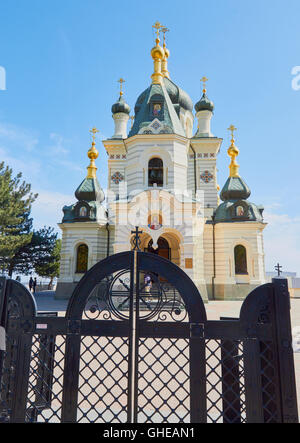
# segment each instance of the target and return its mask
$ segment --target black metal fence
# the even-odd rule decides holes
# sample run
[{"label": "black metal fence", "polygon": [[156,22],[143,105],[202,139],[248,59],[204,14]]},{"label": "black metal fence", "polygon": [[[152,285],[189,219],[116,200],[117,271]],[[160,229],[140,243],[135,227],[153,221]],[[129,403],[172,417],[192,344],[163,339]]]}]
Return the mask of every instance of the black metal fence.
[{"label": "black metal fence", "polygon": [[12,280],[0,279],[1,323],[6,332],[6,350],[1,352],[0,419],[4,422],[98,422],[195,423],[199,422],[228,423],[271,423],[298,422],[297,405],[291,329],[289,296],[286,279],[277,279],[254,290],[244,302],[238,319],[222,318],[216,322],[207,320],[205,307],[196,286],[183,271],[166,259],[137,250],[111,256],[94,266],[83,278],[76,288],[64,316],[58,316],[54,313],[38,313],[32,296],[23,286]]}]

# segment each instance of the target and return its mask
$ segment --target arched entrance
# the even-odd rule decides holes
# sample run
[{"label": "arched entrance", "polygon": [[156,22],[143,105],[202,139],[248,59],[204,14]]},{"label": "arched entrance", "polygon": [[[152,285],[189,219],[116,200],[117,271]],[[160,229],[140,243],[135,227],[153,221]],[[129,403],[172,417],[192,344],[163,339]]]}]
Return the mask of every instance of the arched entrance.
[{"label": "arched entrance", "polygon": [[169,244],[167,240],[163,237],[159,237],[158,241],[157,242],[158,247],[155,249],[153,247],[153,241],[151,238],[150,240],[147,247],[145,248],[145,252],[149,252],[165,258],[171,260],[171,249]]},{"label": "arched entrance", "polygon": [[[152,253],[157,256],[165,258],[171,261],[178,266],[181,266],[181,240],[178,233],[169,231],[165,232],[161,235],[157,241],[158,248],[154,248],[153,245],[154,242],[152,238],[148,233],[144,231],[141,235],[140,238],[141,241],[140,246],[141,251],[146,252]],[[132,250],[134,246],[133,241],[133,237],[131,237],[130,244]]]}]

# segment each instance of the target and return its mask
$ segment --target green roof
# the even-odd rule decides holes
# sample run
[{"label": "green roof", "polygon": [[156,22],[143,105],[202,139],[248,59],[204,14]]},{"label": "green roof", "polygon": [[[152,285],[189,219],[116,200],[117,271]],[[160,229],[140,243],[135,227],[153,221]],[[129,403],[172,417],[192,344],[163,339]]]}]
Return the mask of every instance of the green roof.
[{"label": "green roof", "polygon": [[97,179],[98,178],[85,178],[79,186],[75,192],[75,197],[76,195],[77,200],[92,201],[99,201],[100,203],[104,201],[105,197],[102,189]]},{"label": "green roof", "polygon": [[226,182],[220,194],[221,199],[224,201],[232,199],[247,199],[251,194],[250,188],[248,186],[241,177],[229,177]]},{"label": "green roof", "polygon": [[104,193],[97,179],[98,178],[85,178],[76,190],[75,195],[78,201],[78,202],[69,206],[64,206],[63,209],[64,216],[62,222],[66,223],[90,221],[96,221],[103,216],[104,209],[101,204],[104,201],[105,197]]},{"label": "green roof", "polygon": [[229,177],[226,182],[220,194],[220,196],[223,201],[216,210],[214,214],[216,223],[223,222],[257,221],[262,222],[263,220],[263,207],[259,207],[252,203],[247,201],[251,193],[250,189],[241,177]]},{"label": "green roof", "polygon": [[[174,133],[179,135],[186,136],[185,131],[180,121],[179,114],[180,108],[187,110],[192,111],[192,103],[189,96],[169,79],[165,78],[162,84],[153,84],[144,91],[137,100],[135,107],[135,118],[133,126],[129,133],[129,137],[138,134],[142,128],[150,125],[152,121],[156,118],[164,125],[162,132]],[[154,104],[161,104],[161,110],[159,114],[154,114]]]}]

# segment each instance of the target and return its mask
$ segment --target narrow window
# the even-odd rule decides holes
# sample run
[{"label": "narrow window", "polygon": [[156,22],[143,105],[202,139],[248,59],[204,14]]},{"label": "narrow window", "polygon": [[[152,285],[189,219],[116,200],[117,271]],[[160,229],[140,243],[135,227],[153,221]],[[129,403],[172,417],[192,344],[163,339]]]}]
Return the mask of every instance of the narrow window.
[{"label": "narrow window", "polygon": [[247,256],[246,249],[245,247],[241,245],[237,245],[234,249],[235,269],[235,274],[242,275],[248,274],[247,269]]},{"label": "narrow window", "polygon": [[78,246],[77,251],[76,272],[77,273],[84,273],[87,271],[88,265],[88,246],[84,244],[82,244]]},{"label": "narrow window", "polygon": [[149,161],[148,168],[148,185],[149,187],[153,187],[156,182],[156,185],[162,187],[163,185],[163,161],[159,158],[153,158]]}]

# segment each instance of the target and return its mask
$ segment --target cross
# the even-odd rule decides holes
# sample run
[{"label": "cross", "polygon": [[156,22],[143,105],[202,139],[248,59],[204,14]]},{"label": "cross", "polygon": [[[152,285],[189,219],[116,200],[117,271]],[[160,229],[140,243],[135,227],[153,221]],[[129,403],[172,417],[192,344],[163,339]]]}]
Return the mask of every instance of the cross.
[{"label": "cross", "polygon": [[206,83],[208,80],[208,78],[204,76],[204,77],[201,78],[200,81],[203,82],[203,93],[206,93]]},{"label": "cross", "polygon": [[117,81],[120,83],[120,96],[124,95],[123,94],[122,89],[122,84],[126,82],[125,81],[123,78],[121,78]]},{"label": "cross", "polygon": [[279,278],[281,273],[282,273],[281,268],[283,267],[279,265],[279,262],[275,267],[276,272],[277,270],[278,276]]},{"label": "cross", "polygon": [[139,231],[139,229],[137,225],[135,231],[130,231],[132,232],[130,233],[135,235],[133,239],[134,246],[133,250],[140,250],[140,246],[141,242],[139,235],[143,233],[143,231]]},{"label": "cross", "polygon": [[162,26],[157,20],[154,25],[152,27],[156,29],[157,39],[159,39],[159,31],[162,27]]},{"label": "cross", "polygon": [[234,125],[232,125],[227,129],[230,131],[231,131],[232,140],[234,140],[234,131],[238,130],[237,129]]},{"label": "cross", "polygon": [[165,33],[170,31],[169,30],[167,27],[162,27],[161,30],[162,31],[164,36],[163,37],[163,42],[165,46]]},{"label": "cross", "polygon": [[95,127],[94,127],[88,132],[92,133],[93,144],[94,142],[95,144],[95,137],[97,132],[98,134],[99,130],[98,131],[96,127]]}]

